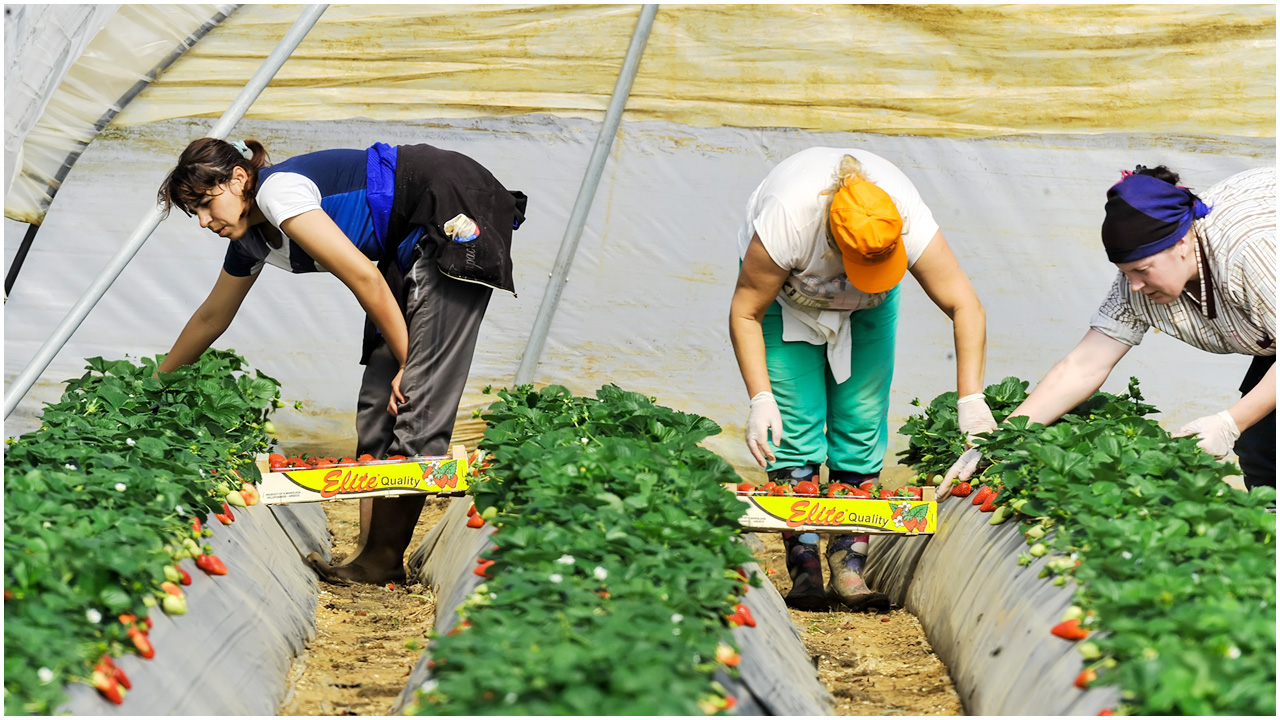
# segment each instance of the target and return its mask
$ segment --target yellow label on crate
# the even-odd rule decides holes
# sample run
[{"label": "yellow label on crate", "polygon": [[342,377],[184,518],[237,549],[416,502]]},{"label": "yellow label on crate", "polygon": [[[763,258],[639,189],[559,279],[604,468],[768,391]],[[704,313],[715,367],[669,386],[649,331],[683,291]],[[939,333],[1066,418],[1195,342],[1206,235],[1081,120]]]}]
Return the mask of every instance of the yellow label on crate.
[{"label": "yellow label on crate", "polygon": [[777,525],[792,528],[806,527],[835,529],[847,526],[877,528],[886,532],[913,532],[932,533],[936,531],[936,503],[919,501],[912,498],[875,500],[843,498],[799,498],[792,496],[739,496],[745,501],[757,508]]},{"label": "yellow label on crate", "polygon": [[345,495],[357,495],[372,492],[394,491],[435,493],[464,491],[468,488],[467,479],[468,461],[464,458],[427,463],[410,462],[381,465],[367,465],[339,468],[320,468],[304,470],[287,470],[278,472],[297,486],[319,494],[322,500]]}]

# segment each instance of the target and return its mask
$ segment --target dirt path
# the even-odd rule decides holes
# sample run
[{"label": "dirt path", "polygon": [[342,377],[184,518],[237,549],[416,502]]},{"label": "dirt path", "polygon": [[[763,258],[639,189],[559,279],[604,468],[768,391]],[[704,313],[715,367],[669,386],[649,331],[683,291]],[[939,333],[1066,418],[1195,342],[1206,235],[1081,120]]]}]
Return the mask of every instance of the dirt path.
[{"label": "dirt path", "polygon": [[[888,612],[855,613],[844,611],[790,611],[793,625],[798,629],[810,654],[818,658],[817,669],[820,680],[835,698],[834,715],[855,716],[897,714],[913,716],[942,715],[964,715],[963,708],[946,668],[934,654],[917,619],[905,610],[896,608]],[[755,555],[782,595],[790,590],[781,535],[777,533],[759,533],[765,549]]]},{"label": "dirt path", "polygon": [[[291,672],[291,688],[278,714],[292,716],[341,715],[387,715],[420,655],[434,620],[434,597],[424,585],[387,587],[322,585],[317,612],[317,636]],[[835,715],[960,715],[964,711],[944,666],[933,653],[916,618],[899,608],[887,613],[811,612],[791,610],[791,617],[810,653],[818,658],[818,677],[833,695]],[[358,501],[335,501],[323,503],[335,539],[334,555],[337,560],[353,550],[358,531]],[[781,539],[777,533],[759,533],[765,549],[756,556],[781,594],[789,590]],[[444,513],[448,499],[428,499],[411,547],[415,547]]]},{"label": "dirt path", "polygon": [[[349,715],[388,715],[420,655],[434,620],[434,598],[427,588],[419,584],[393,587],[361,585],[341,586],[322,583],[317,610],[317,637],[294,665],[290,675],[291,688],[277,714],[289,716]],[[334,539],[333,557],[340,559],[353,551],[358,534],[358,500],[323,502]],[[415,547],[442,516],[449,499],[428,499],[410,547]]]}]

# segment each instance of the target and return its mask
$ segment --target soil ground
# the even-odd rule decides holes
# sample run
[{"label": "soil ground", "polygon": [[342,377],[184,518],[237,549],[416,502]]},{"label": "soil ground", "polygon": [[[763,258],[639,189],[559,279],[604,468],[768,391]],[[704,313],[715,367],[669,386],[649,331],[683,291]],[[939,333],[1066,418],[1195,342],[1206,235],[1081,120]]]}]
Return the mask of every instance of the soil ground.
[{"label": "soil ground", "polygon": [[[278,714],[294,716],[337,715],[386,715],[407,681],[434,623],[434,598],[429,589],[419,584],[406,586],[322,585],[317,611],[317,635],[293,667],[290,690]],[[816,657],[819,678],[835,699],[834,714],[844,716],[889,715],[958,715],[964,712],[946,669],[933,653],[915,616],[896,608],[887,613],[854,613],[843,611],[791,611],[792,623],[799,631],[811,655]],[[323,504],[334,538],[333,558],[338,561],[353,550],[358,533],[358,501],[331,501]],[[790,587],[779,534],[760,533],[764,548],[756,558],[783,595]],[[444,513],[448,499],[428,499],[411,547],[415,547]]]}]

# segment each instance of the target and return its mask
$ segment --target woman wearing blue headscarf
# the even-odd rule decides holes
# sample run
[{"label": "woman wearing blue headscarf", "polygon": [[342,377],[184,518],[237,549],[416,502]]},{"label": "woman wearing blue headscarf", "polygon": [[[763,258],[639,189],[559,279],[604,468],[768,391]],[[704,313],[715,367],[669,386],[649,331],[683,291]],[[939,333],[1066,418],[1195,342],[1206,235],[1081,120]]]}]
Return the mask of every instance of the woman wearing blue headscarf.
[{"label": "woman wearing blue headscarf", "polygon": [[[1198,436],[1200,448],[1221,459],[1235,451],[1248,488],[1275,485],[1275,430],[1276,174],[1274,166],[1238,173],[1207,189],[1201,197],[1178,185],[1179,176],[1163,166],[1147,168],[1140,165],[1109,190],[1101,236],[1108,258],[1121,271],[1082,341],[1054,366],[1025,401],[1011,414],[1049,425],[1097,391],[1118,362],[1151,327],[1210,353],[1252,355],[1253,360],[1240,388],[1242,398],[1228,408],[1190,422],[1174,432],[1174,436]],[[968,480],[982,456],[976,448],[965,452],[947,473],[938,497],[947,497],[953,480]]]}]

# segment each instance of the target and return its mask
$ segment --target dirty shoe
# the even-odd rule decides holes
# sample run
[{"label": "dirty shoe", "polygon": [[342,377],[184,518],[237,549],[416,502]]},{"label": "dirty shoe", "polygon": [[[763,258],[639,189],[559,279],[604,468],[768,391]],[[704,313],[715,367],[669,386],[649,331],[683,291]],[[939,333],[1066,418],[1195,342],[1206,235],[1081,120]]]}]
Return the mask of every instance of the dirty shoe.
[{"label": "dirty shoe", "polygon": [[850,609],[856,611],[874,609],[888,610],[890,606],[889,597],[883,593],[874,592],[869,589],[862,578],[862,573],[865,561],[865,555],[852,552],[853,536],[844,535],[833,539],[828,545],[827,558],[832,580],[827,588],[828,595],[842,603]]},{"label": "dirty shoe", "polygon": [[822,571],[816,533],[782,533],[786,554],[786,564],[793,586],[784,599],[787,606],[797,609],[806,610],[824,609],[829,605],[822,583]]}]

